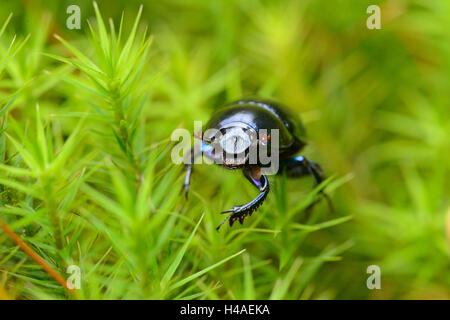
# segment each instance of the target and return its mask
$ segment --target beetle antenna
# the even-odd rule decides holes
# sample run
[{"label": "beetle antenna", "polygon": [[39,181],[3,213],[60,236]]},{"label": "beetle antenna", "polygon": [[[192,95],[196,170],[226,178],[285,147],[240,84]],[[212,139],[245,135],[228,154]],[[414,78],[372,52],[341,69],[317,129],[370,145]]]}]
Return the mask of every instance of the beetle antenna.
[{"label": "beetle antenna", "polygon": [[203,136],[204,136],[203,132],[199,131],[201,132],[193,133],[194,138],[196,138],[201,141],[204,141]]}]

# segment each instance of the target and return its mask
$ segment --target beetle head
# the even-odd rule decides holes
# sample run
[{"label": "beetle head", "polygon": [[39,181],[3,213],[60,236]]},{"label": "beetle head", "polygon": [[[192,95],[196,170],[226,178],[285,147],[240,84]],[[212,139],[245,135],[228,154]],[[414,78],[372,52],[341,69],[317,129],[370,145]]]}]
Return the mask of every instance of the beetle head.
[{"label": "beetle head", "polygon": [[224,126],[219,129],[212,130],[208,129],[202,137],[203,141],[208,143],[213,147],[216,163],[220,164],[229,169],[235,169],[240,168],[249,163],[250,152],[256,151],[256,144],[258,141],[256,131],[248,125],[240,122],[234,122]]}]

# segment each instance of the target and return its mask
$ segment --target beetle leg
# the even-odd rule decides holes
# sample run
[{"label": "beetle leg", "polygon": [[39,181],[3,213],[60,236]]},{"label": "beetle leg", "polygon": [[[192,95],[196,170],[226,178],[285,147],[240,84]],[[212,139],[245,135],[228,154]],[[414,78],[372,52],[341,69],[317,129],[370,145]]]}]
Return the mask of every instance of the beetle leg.
[{"label": "beetle leg", "polygon": [[[280,168],[279,173],[286,171],[287,176],[295,178],[300,177],[307,175],[310,175],[314,178],[316,186],[320,184],[325,178],[322,170],[320,166],[315,162],[307,160],[304,156],[298,156],[297,157],[284,160],[280,163]],[[334,211],[333,206],[331,200],[327,194],[320,189],[320,194],[325,198],[332,213]]]},{"label": "beetle leg", "polygon": [[230,213],[219,225],[216,229],[217,231],[229,218],[229,225],[232,226],[237,219],[242,224],[244,220],[247,215],[251,215],[265,200],[270,189],[268,180],[266,176],[262,174],[260,168],[245,168],[243,171],[244,175],[254,186],[258,188],[260,192],[256,198],[249,202],[243,205],[239,206],[235,206],[231,209],[222,212],[222,214],[226,213]]},{"label": "beetle leg", "polygon": [[204,155],[214,160],[213,148],[208,144],[204,142],[201,142],[196,144],[191,148],[189,153],[187,154],[187,158],[185,162],[186,163],[185,168],[186,174],[184,180],[184,189],[186,200],[188,197],[188,193],[190,185],[190,181],[191,175],[193,171],[193,164],[195,163],[195,159],[203,154]]}]

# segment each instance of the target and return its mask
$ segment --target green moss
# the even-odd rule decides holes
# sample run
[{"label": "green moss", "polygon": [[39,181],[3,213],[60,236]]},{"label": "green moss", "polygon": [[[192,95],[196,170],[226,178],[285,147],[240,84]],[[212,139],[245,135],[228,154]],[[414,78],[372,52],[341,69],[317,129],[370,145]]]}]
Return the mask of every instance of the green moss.
[{"label": "green moss", "polygon": [[[449,72],[450,52],[448,42],[450,8],[438,0],[422,5],[417,1],[382,3],[382,30],[367,30],[365,6],[359,0],[331,3],[320,1],[213,1],[144,1],[143,10],[135,0],[123,6],[100,0],[98,7],[89,1],[78,1],[82,14],[81,30],[67,30],[64,1],[38,2],[11,1],[0,9],[0,71],[0,217],[37,253],[64,276],[68,265],[78,265],[83,273],[78,299],[225,299],[446,298],[450,296],[448,224],[450,156]],[[330,217],[326,204],[321,202],[311,211],[305,210],[314,200],[318,190],[309,179],[289,180],[282,176],[270,177],[272,190],[265,204],[243,224],[215,231],[224,209],[249,199],[257,192],[243,181],[241,174],[205,165],[196,167],[188,202],[181,193],[183,167],[172,164],[170,134],[179,126],[192,130],[194,121],[206,121],[215,107],[243,96],[259,96],[280,100],[304,119],[309,143],[304,154],[322,164],[329,178],[323,186],[333,199],[336,214]],[[0,231],[0,284],[10,296],[20,299],[64,299],[73,297],[11,241],[7,234]],[[381,266],[381,290],[366,289],[367,267],[374,264]]]}]

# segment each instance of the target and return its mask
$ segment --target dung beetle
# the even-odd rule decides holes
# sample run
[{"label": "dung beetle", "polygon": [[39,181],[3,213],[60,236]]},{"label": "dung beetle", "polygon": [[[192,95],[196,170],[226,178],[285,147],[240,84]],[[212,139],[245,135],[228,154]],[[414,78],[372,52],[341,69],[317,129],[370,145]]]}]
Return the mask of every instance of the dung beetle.
[{"label": "dung beetle", "polygon": [[[257,150],[268,150],[271,143],[271,132],[277,131],[278,139],[278,145],[275,151],[279,159],[279,165],[276,174],[286,172],[286,176],[295,178],[310,175],[314,178],[316,185],[320,184],[325,179],[319,164],[308,160],[303,155],[295,156],[305,145],[305,129],[299,118],[287,108],[278,103],[272,101],[259,99],[243,99],[228,104],[218,109],[207,123],[205,133],[201,133],[198,137],[201,141],[193,146],[187,156],[186,162],[186,175],[184,181],[184,190],[187,196],[194,162],[196,158],[202,155],[214,161],[218,164],[228,169],[242,169],[244,175],[253,185],[259,189],[259,194],[254,199],[247,203],[222,212],[230,214],[218,225],[217,231],[228,218],[230,227],[237,219],[242,224],[246,216],[252,214],[265,200],[270,190],[268,178],[261,170],[272,163],[262,163],[259,152],[251,161],[251,147],[255,145]],[[332,209],[331,203],[327,195],[321,191],[327,200]]]}]

